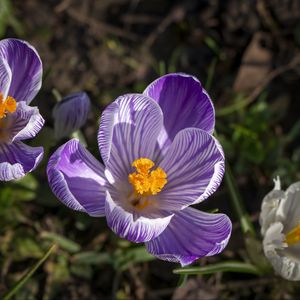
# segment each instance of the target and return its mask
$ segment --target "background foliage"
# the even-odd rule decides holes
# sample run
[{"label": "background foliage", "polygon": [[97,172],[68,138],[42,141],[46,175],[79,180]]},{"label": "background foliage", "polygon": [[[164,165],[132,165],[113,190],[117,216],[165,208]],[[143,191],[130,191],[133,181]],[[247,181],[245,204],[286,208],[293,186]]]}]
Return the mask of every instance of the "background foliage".
[{"label": "background foliage", "polygon": [[[179,276],[172,272],[178,265],[152,259],[142,245],[133,244],[116,237],[107,227],[104,219],[95,219],[66,209],[52,194],[47,184],[45,169],[48,157],[62,141],[54,141],[51,114],[57,92],[64,96],[74,91],[85,90],[90,96],[93,104],[88,121],[82,132],[90,151],[99,159],[96,141],[99,119],[102,109],[122,93],[142,91],[147,84],[163,73],[178,71],[196,75],[209,91],[216,108],[216,130],[226,153],[227,162],[230,167],[234,185],[240,190],[240,196],[256,231],[256,237],[243,233],[237,216],[230,200],[232,195],[225,181],[217,193],[198,208],[205,210],[219,209],[230,216],[234,224],[232,237],[226,250],[219,256],[202,259],[194,265],[207,267],[212,264],[230,260],[251,263],[263,269],[265,262],[259,253],[260,243],[258,216],[262,197],[273,187],[272,178],[280,174],[284,187],[300,178],[300,118],[299,89],[300,3],[295,0],[246,1],[228,0],[196,1],[148,0],[60,0],[42,1],[0,0],[0,38],[15,37],[27,40],[36,47],[44,63],[44,78],[42,90],[34,101],[47,121],[46,126],[32,144],[45,146],[46,154],[42,164],[35,172],[16,182],[0,183],[0,295],[9,289],[54,244],[58,245],[43,265],[16,294],[15,299],[197,299],[279,299],[292,299],[298,292],[295,285],[275,277],[265,269],[262,273],[253,268],[251,274],[216,272],[212,274],[185,277],[185,284],[178,288]],[[228,265],[222,265],[217,271],[227,271]],[[234,265],[236,272],[243,272],[238,265]]]}]

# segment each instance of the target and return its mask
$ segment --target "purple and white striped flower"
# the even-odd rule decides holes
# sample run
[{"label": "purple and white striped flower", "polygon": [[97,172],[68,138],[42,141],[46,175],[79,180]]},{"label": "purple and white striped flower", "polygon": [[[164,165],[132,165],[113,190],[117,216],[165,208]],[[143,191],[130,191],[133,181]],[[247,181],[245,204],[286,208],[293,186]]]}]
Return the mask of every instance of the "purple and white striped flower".
[{"label": "purple and white striped flower", "polygon": [[41,160],[43,155],[43,147],[30,147],[21,141],[34,137],[44,125],[44,120],[40,114],[38,108],[28,106],[38,92],[41,86],[42,76],[42,63],[36,50],[30,45],[27,42],[15,39],[6,39],[0,41],[0,180],[7,181],[20,178],[35,168]]},{"label": "purple and white striped flower", "polygon": [[148,86],[143,94],[128,94],[118,98],[104,110],[100,124],[98,142],[104,165],[99,162],[74,138],[60,147],[50,158],[47,170],[48,179],[53,192],[64,204],[73,209],[85,212],[94,217],[105,216],[109,227],[118,235],[133,242],[145,242],[148,251],[160,259],[177,262],[184,266],[201,257],[213,255],[222,251],[226,245],[231,233],[231,222],[225,214],[212,214],[199,211],[188,206],[201,202],[210,196],[219,186],[224,172],[224,154],[218,142],[211,134],[214,127],[214,110],[211,100],[196,78],[182,74],[169,74],[158,79]]},{"label": "purple and white striped flower", "polygon": [[64,98],[56,104],[53,110],[54,125],[54,129],[55,137],[59,139],[70,136],[74,132],[83,126],[87,120],[90,109],[90,100],[88,96],[85,92],[77,92],[69,95]]}]

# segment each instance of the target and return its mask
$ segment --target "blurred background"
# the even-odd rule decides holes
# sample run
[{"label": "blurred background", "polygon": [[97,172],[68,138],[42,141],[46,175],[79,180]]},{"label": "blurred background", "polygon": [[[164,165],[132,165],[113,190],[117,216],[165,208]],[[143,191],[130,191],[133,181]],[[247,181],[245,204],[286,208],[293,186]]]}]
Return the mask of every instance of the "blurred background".
[{"label": "blurred background", "polygon": [[[280,175],[284,189],[294,181],[300,180],[300,114],[299,91],[300,69],[300,0],[226,0],[187,0],[183,1],[163,0],[48,0],[0,0],[0,38],[15,37],[25,39],[36,47],[43,61],[44,77],[42,89],[31,105],[37,105],[46,121],[46,125],[31,145],[44,145],[46,153],[43,162],[36,171],[20,181],[0,184],[0,295],[10,287],[55,243],[59,246],[45,263],[19,292],[14,299],[228,299],[294,299],[299,291],[296,286],[271,275],[260,276],[224,273],[202,276],[189,276],[183,286],[178,286],[179,276],[172,272],[178,265],[156,260],[147,253],[143,246],[119,239],[108,229],[105,219],[92,218],[65,208],[52,194],[47,184],[45,169],[48,157],[64,141],[56,142],[53,136],[52,109],[56,102],[55,94],[65,96],[72,92],[85,90],[91,98],[92,108],[82,132],[90,151],[99,159],[96,137],[102,109],[122,93],[141,92],[152,81],[162,74],[173,72],[184,72],[196,76],[209,92],[216,109],[216,128],[242,199],[260,240],[258,218],[262,197],[273,188],[274,175]],[[195,264],[203,266],[230,259],[249,261],[241,229],[230,200],[230,194],[224,182],[217,192],[197,208],[210,211],[216,209],[229,215],[233,222],[233,234],[228,246],[221,255],[202,259]]]}]

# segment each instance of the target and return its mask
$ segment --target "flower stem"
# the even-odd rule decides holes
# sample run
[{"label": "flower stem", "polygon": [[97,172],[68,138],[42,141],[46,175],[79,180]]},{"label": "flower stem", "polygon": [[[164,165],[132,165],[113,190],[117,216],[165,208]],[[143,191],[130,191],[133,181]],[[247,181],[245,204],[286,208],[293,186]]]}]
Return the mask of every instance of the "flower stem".
[{"label": "flower stem", "polygon": [[196,275],[203,274],[201,275],[209,274],[213,274],[217,272],[224,272],[245,273],[259,275],[261,274],[261,271],[255,266],[249,263],[240,262],[236,261],[226,261],[228,262],[223,262],[210,265],[203,266],[197,267],[186,267],[178,269],[173,270],[173,273],[176,274],[185,275],[183,274],[190,275]]},{"label": "flower stem", "polygon": [[242,231],[245,234],[249,234],[254,237],[255,237],[255,231],[253,225],[250,220],[249,216],[244,207],[242,199],[240,195],[234,179],[232,173],[231,169],[228,163],[227,163],[226,167],[225,178],[225,182],[229,191],[231,202],[237,216],[238,216]]}]

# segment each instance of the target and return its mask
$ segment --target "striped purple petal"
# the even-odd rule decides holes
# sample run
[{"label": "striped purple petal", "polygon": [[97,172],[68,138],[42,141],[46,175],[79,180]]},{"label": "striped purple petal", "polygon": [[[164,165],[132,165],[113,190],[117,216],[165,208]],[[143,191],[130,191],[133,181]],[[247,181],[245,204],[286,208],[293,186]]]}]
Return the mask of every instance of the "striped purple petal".
[{"label": "striped purple petal", "polygon": [[[161,234],[165,229],[168,225],[173,215],[169,214],[154,217],[150,215],[145,216],[140,213],[129,206],[121,205],[120,199],[113,199],[111,194],[108,190],[107,192],[105,210],[106,218],[108,225],[117,235],[128,240],[136,243],[149,241]],[[126,195],[123,195],[124,199],[125,200]]]},{"label": "striped purple petal", "polygon": [[106,181],[104,175],[104,166],[99,162],[80,144],[78,140],[74,139],[61,146],[51,157],[48,163],[47,172],[49,184],[53,192],[63,204],[72,209],[85,212],[92,216],[104,216],[105,196],[105,189]]},{"label": "striped purple petal", "polygon": [[8,95],[13,97],[17,102],[24,101],[28,104],[30,103],[40,89],[42,80],[42,63],[40,58],[35,48],[26,42],[16,39],[5,39],[0,41],[0,57],[6,60],[12,73],[12,77],[9,90]]},{"label": "striped purple petal", "polygon": [[174,140],[165,157],[159,165],[166,172],[168,182],[158,196],[159,200],[159,204],[162,209],[174,211],[182,209],[190,205],[198,203],[209,197],[220,185],[224,172],[224,155],[221,147],[215,138],[205,131],[195,128],[190,128],[182,130],[178,133]]},{"label": "striped purple petal", "polygon": [[6,60],[1,57],[0,58],[0,92],[2,95],[4,101],[8,95],[8,91],[10,86],[12,74],[8,64]]},{"label": "striped purple petal", "polygon": [[15,142],[11,144],[6,144],[0,143],[0,181],[8,181],[21,178],[31,171],[35,169],[42,159],[43,155],[43,147],[31,147],[21,142]]},{"label": "striped purple petal", "polygon": [[2,142],[11,143],[11,142],[23,140],[35,137],[36,135],[41,129],[44,124],[44,119],[39,113],[38,107],[31,107],[26,104],[26,102],[18,102],[16,111],[12,114],[8,113],[6,117],[0,120],[0,139]]},{"label": "striped purple petal", "polygon": [[164,126],[159,137],[159,143],[164,154],[178,132],[184,128],[193,127],[212,133],[214,129],[215,117],[214,108],[209,96],[200,83],[195,77],[189,75],[178,73],[168,74],[157,79],[148,86],[144,92],[144,94],[154,99],[160,106],[163,112],[164,118]]},{"label": "striped purple petal", "polygon": [[173,216],[170,223],[163,233],[156,238],[146,243],[147,250],[153,255],[160,259],[175,262],[179,262],[183,267],[202,257],[214,255],[220,253],[226,246],[230,237],[232,225],[230,220],[225,214],[213,214],[207,213],[191,208],[186,208]]},{"label": "striped purple petal", "polygon": [[90,109],[90,100],[88,96],[85,92],[76,92],[78,93],[73,93],[64,98],[59,102],[55,106],[53,110],[54,125],[55,137],[58,139],[65,137],[67,137],[75,131],[83,126],[87,120]]},{"label": "striped purple petal", "polygon": [[105,109],[102,115],[98,137],[98,142],[101,154],[107,169],[109,169],[115,179],[128,180],[128,174],[132,172],[132,164],[134,160],[142,157],[146,157],[155,160],[156,156],[157,145],[156,141],[162,125],[163,119],[162,113],[160,107],[152,99],[140,94],[128,94],[120,97]]}]

